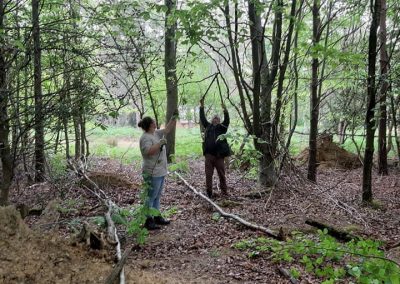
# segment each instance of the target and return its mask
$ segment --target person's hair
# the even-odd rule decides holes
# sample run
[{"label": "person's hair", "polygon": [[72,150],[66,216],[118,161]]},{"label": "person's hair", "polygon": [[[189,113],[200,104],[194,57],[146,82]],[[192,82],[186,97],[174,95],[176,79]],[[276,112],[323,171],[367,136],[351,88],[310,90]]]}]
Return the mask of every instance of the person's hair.
[{"label": "person's hair", "polygon": [[153,119],[150,117],[144,117],[138,124],[139,127],[143,129],[143,130],[147,132],[149,130],[151,123],[152,125]]}]

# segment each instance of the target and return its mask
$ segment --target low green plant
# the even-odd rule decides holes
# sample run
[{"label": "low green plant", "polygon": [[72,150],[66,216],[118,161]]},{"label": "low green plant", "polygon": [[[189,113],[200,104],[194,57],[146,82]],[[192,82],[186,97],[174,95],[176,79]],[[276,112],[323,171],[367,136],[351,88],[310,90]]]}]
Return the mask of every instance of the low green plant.
[{"label": "low green plant", "polygon": [[148,230],[142,226],[145,222],[148,216],[160,216],[160,211],[156,209],[148,207],[146,203],[148,196],[148,190],[150,189],[150,185],[144,181],[142,185],[142,189],[140,195],[141,204],[135,208],[129,211],[124,212],[132,217],[130,221],[127,221],[128,233],[129,234],[135,235],[138,244],[144,244],[147,238],[148,234]]},{"label": "low green plant", "polygon": [[62,154],[58,153],[59,154],[49,154],[48,158],[47,159],[49,163],[48,172],[50,180],[51,180],[56,183],[60,182],[66,175],[67,164],[65,158],[66,157]]},{"label": "low green plant", "polygon": [[[377,283],[400,284],[400,266],[395,262],[386,258],[383,251],[379,249],[382,243],[371,240],[356,240],[346,243],[340,243],[327,234],[327,230],[319,231],[317,239],[311,239],[306,237],[300,233],[294,233],[293,238],[285,242],[280,242],[276,240],[261,238],[250,240],[244,240],[239,242],[234,245],[236,249],[248,251],[249,257],[259,257],[267,253],[271,255],[275,261],[292,263],[296,261],[302,264],[306,272],[311,273],[320,278],[325,284],[330,283],[334,283],[346,277],[352,278],[358,283]],[[299,278],[301,274],[296,270],[291,270],[292,277]]]},{"label": "low green plant", "polygon": [[211,219],[216,222],[218,222],[221,218],[221,214],[217,212],[215,212],[214,214],[213,212]]},{"label": "low green plant", "polygon": [[185,173],[188,173],[190,170],[188,162],[189,161],[183,160],[169,164],[168,169],[172,172],[177,171]]},{"label": "low green plant", "polygon": [[163,217],[168,219],[169,218],[174,215],[178,213],[178,207],[174,206],[170,208],[169,209],[164,211],[162,214]]},{"label": "low green plant", "polygon": [[[248,178],[256,178],[258,175],[258,168],[259,160],[262,155],[254,146],[254,140],[257,137],[253,135],[248,135],[242,131],[237,130],[233,130],[225,134],[219,136],[218,139],[226,139],[229,143],[233,153],[231,157],[231,165],[235,168],[245,171]],[[258,139],[258,143],[266,143],[259,138]]]}]

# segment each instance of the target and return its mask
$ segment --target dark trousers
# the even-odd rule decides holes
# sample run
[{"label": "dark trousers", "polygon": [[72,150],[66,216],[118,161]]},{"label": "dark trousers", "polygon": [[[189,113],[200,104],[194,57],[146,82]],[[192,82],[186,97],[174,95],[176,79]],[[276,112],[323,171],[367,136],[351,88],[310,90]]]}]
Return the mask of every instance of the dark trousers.
[{"label": "dark trousers", "polygon": [[215,156],[210,154],[206,154],[205,157],[205,165],[206,183],[206,187],[207,193],[212,193],[212,187],[214,168],[216,169],[219,177],[221,191],[222,193],[226,193],[227,192],[227,188],[225,172],[225,165],[224,158]]}]

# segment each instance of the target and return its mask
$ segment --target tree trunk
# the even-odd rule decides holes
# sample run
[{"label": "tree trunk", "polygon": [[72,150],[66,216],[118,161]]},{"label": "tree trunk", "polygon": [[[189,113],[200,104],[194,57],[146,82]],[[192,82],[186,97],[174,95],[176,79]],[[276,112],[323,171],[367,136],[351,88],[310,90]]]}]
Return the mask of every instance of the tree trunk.
[{"label": "tree trunk", "polygon": [[370,2],[373,4],[372,11],[372,18],[369,37],[368,52],[368,68],[367,89],[368,101],[365,124],[366,126],[366,144],[363,165],[362,197],[363,202],[372,202],[373,195],[372,192],[372,171],[373,161],[374,145],[375,123],[374,118],[376,102],[375,71],[376,73],[377,44],[377,30],[379,25],[379,21],[381,9],[381,0],[375,0]]},{"label": "tree trunk", "polygon": [[[275,118],[272,125],[272,145],[273,152],[276,152],[279,142],[279,133],[282,132],[278,130],[281,119],[281,111],[284,116],[284,112],[282,112],[282,108],[283,104],[282,101],[283,96],[284,84],[286,72],[289,62],[290,55],[292,42],[292,38],[296,16],[296,4],[297,0],[292,0],[290,15],[290,19],[289,24],[287,37],[285,47],[283,63],[279,67],[279,73],[277,90],[276,101],[275,114]],[[282,123],[284,122],[283,116]]]},{"label": "tree trunk", "polygon": [[378,136],[378,170],[379,174],[384,175],[388,175],[387,150],[387,109],[386,105],[387,97],[387,92],[389,85],[388,80],[388,76],[389,58],[387,53],[386,44],[387,33],[386,28],[386,0],[381,0],[380,29],[380,68],[382,84],[380,91],[380,114]]},{"label": "tree trunk", "polygon": [[9,137],[10,127],[7,109],[9,98],[9,93],[7,83],[7,66],[6,59],[4,54],[5,38],[4,19],[5,21],[5,6],[3,0],[0,0],[0,156],[2,168],[2,181],[0,187],[1,190],[0,195],[0,207],[8,204],[9,190],[13,176],[13,165],[11,151],[9,141]]},{"label": "tree trunk", "polygon": [[[170,120],[174,112],[178,106],[178,89],[177,85],[176,64],[176,41],[175,37],[177,25],[176,21],[171,22],[171,15],[176,8],[176,0],[165,0],[165,4],[167,8],[165,22],[165,77],[167,93],[167,100],[166,123]],[[175,142],[176,130],[175,128],[166,136],[168,143],[166,149],[167,156],[169,161],[171,161],[171,155],[175,155]]]},{"label": "tree trunk", "polygon": [[339,143],[341,145],[343,145],[345,143],[346,139],[346,131],[348,124],[346,120],[341,119],[339,123],[338,129]]},{"label": "tree trunk", "polygon": [[[278,69],[278,65],[282,39],[282,10],[278,8],[275,13],[273,37],[273,42],[271,60],[271,69],[268,68],[266,54],[264,44],[263,30],[259,13],[257,10],[258,2],[254,1],[248,1],[248,10],[250,25],[251,48],[252,52],[253,82],[253,127],[252,131],[257,138],[254,141],[255,147],[263,154],[259,161],[259,181],[262,186],[272,186],[276,183],[277,177],[277,168],[275,162],[275,152],[273,148],[273,144],[271,132],[272,123],[271,122],[271,96]],[[276,2],[278,6],[283,6],[282,1],[278,0]],[[260,144],[259,138],[263,140]]]},{"label": "tree trunk", "polygon": [[44,180],[45,169],[44,136],[44,127],[43,106],[41,68],[41,50],[40,43],[39,10],[39,0],[32,0],[32,19],[33,31],[32,31],[34,46],[34,91],[35,113],[35,117],[34,119],[35,123],[34,127],[35,131],[35,181],[40,182]]},{"label": "tree trunk", "polygon": [[[319,108],[318,83],[318,73],[319,63],[318,54],[314,54],[312,61],[312,71],[310,103],[310,121],[309,144],[309,150],[308,173],[307,177],[311,181],[316,182],[317,166],[317,140],[318,130]],[[314,0],[313,3],[312,13],[313,15],[313,47],[316,47],[318,45],[320,37],[320,0]]]},{"label": "tree trunk", "polygon": [[400,114],[398,118],[397,109],[399,109],[400,103],[400,96],[397,97],[397,103],[396,105],[395,99],[393,93],[390,97],[391,105],[391,109],[394,132],[394,136],[396,145],[397,152],[399,164],[400,166],[400,137],[399,135],[400,131],[399,127],[400,128],[397,122],[400,121]]},{"label": "tree trunk", "polygon": [[[81,156],[81,132],[80,127],[79,114],[73,114],[74,133],[75,139],[75,160],[79,160]],[[77,108],[79,107],[74,106]],[[77,112],[77,109],[76,110]]]}]

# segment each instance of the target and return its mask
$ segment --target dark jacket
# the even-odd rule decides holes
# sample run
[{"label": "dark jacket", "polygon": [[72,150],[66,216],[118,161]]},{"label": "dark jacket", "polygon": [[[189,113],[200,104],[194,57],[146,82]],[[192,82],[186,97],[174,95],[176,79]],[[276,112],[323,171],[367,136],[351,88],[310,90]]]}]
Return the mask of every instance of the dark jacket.
[{"label": "dark jacket", "polygon": [[218,136],[227,132],[230,121],[228,111],[224,110],[224,118],[223,122],[214,126],[213,124],[207,121],[204,111],[204,107],[200,107],[200,121],[202,125],[205,129],[205,135],[203,145],[203,154],[209,154],[220,157],[228,157],[231,153],[229,145],[225,139],[221,140],[221,139],[217,140]]}]

